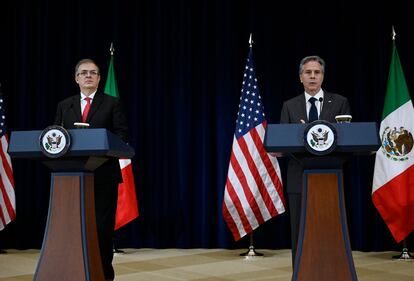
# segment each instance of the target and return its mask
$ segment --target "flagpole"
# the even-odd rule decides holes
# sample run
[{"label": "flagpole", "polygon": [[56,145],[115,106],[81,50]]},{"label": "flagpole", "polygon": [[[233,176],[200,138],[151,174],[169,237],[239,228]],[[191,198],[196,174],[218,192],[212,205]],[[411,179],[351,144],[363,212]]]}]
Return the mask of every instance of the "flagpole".
[{"label": "flagpole", "polygon": [[[115,236],[117,235],[114,235],[113,242],[113,252],[117,254],[124,253],[126,252],[118,248],[117,241],[118,243],[118,239]],[[110,49],[109,48],[111,57],[113,57],[115,49],[114,50],[113,42],[111,42]]]}]

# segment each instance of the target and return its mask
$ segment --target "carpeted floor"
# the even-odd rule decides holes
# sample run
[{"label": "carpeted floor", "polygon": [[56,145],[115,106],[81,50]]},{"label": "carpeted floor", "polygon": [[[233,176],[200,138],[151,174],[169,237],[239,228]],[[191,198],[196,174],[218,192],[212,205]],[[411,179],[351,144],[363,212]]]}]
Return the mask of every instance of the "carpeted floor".
[{"label": "carpeted floor", "polygon": [[[115,281],[172,281],[189,280],[206,281],[255,280],[290,281],[292,275],[290,250],[256,250],[265,256],[246,259],[239,255],[247,250],[199,249],[124,249],[125,253],[121,254],[115,254],[114,265],[116,273]],[[414,261],[405,261],[391,259],[398,252],[360,252],[354,251],[353,256],[359,281],[414,281]],[[21,251],[9,249],[7,253],[0,255],[0,281],[31,281],[39,255],[39,250],[29,250]]]}]

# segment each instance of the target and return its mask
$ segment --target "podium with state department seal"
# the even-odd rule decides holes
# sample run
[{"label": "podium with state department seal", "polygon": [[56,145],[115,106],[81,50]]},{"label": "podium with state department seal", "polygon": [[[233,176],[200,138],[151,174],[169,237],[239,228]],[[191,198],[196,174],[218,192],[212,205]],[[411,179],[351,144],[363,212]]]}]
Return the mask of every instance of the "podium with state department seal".
[{"label": "podium with state department seal", "polygon": [[38,281],[63,281],[67,280],[92,281],[104,281],[104,276],[100,256],[96,228],[94,194],[94,180],[93,171],[110,158],[131,158],[135,155],[134,149],[125,143],[117,136],[105,129],[81,129],[67,130],[60,126],[51,126],[42,131],[11,131],[8,153],[13,158],[37,159],[43,163],[52,170],[51,177],[50,198],[47,222],[39,259],[33,280]]},{"label": "podium with state department seal", "polygon": [[302,206],[297,250],[292,280],[310,281],[331,280],[356,281],[357,277],[353,260],[348,231],[344,196],[343,175],[342,167],[344,162],[354,155],[367,155],[374,154],[380,146],[377,124],[372,122],[336,123],[330,123],[320,120],[307,124],[268,124],[266,131],[264,142],[265,149],[269,152],[277,152],[283,155],[296,158],[303,166],[304,170],[302,181]]}]

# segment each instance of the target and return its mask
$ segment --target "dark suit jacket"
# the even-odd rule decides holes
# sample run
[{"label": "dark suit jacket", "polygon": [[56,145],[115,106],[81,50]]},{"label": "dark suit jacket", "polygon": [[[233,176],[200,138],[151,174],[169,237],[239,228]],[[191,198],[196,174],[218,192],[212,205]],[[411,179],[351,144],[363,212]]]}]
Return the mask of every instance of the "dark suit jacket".
[{"label": "dark suit jacket", "polygon": [[[335,117],[336,115],[351,114],[349,103],[346,97],[336,94],[324,91],[324,99],[321,113],[318,119],[327,121],[332,123],[336,122]],[[308,123],[308,118],[306,110],[306,102],[304,93],[299,95],[285,102],[284,102],[281,113],[280,123],[300,123],[301,119]],[[301,193],[302,187],[302,178],[303,168],[297,159],[291,158],[288,164],[287,183],[287,191],[290,193]]]},{"label": "dark suit jacket", "polygon": [[[106,128],[111,132],[119,136],[123,141],[128,142],[128,137],[129,139],[127,122],[119,99],[102,93],[98,91],[95,95],[93,100],[91,106],[86,122],[90,124],[90,128]],[[67,129],[75,129],[74,122],[82,122],[80,100],[81,97],[80,94],[72,96],[62,101],[58,104],[54,125],[60,125]],[[95,184],[110,183],[118,183],[122,181],[118,159],[110,159],[97,169],[95,171]]]}]

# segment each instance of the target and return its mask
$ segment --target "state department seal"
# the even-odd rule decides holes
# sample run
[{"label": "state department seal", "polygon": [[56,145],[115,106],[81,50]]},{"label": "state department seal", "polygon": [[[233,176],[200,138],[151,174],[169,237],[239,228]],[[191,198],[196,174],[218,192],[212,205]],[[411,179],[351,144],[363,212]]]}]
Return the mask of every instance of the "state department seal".
[{"label": "state department seal", "polygon": [[305,128],[304,135],[304,143],[307,150],[311,153],[317,155],[324,155],[328,154],[333,151],[336,147],[337,135],[336,131],[333,125],[328,122],[322,120],[318,120],[311,123]]},{"label": "state department seal", "polygon": [[57,158],[62,156],[66,153],[70,146],[71,142],[70,136],[66,129],[61,126],[54,125],[48,127],[43,130],[40,136],[39,141],[40,148],[44,155],[50,158]]},{"label": "state department seal", "polygon": [[396,127],[392,128],[388,125],[383,131],[381,135],[381,150],[386,156],[388,158],[395,161],[404,161],[408,160],[408,154],[412,151],[413,145],[413,138],[412,133],[402,126],[398,128]]}]

